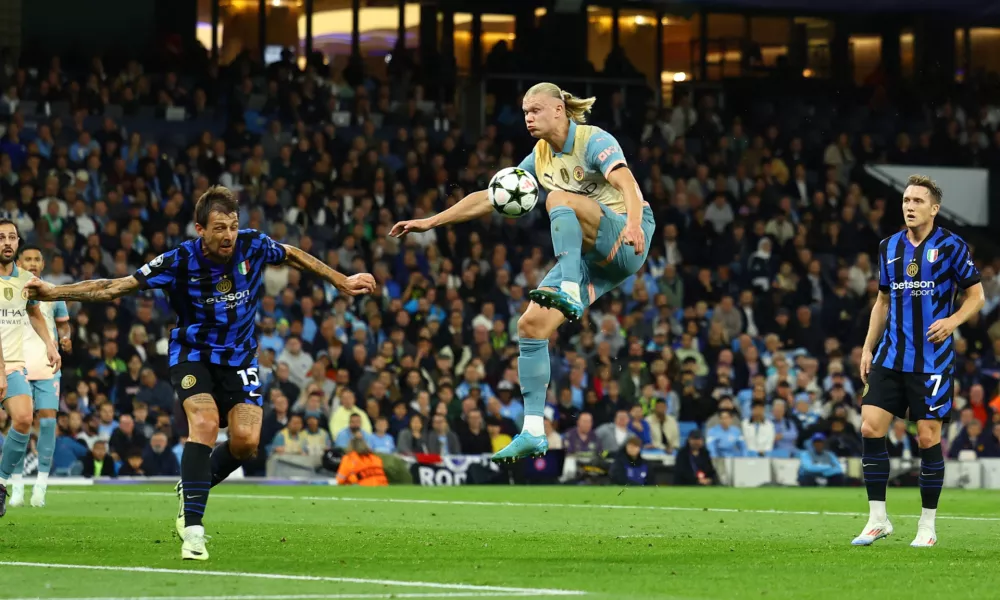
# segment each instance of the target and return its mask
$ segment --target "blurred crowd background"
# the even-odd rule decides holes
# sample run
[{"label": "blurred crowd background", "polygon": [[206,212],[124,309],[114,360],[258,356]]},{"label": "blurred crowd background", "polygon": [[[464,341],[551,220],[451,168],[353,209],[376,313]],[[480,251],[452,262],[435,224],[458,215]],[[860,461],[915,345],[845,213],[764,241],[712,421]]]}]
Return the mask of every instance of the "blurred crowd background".
[{"label": "blurred crowd background", "polygon": [[[493,453],[519,431],[524,413],[517,383],[517,321],[528,295],[554,261],[543,207],[515,222],[495,216],[398,240],[386,236],[393,222],[437,213],[486,184],[497,169],[517,164],[532,148],[521,121],[518,89],[493,79],[482,129],[473,134],[461,109],[404,67],[413,59],[400,48],[392,68],[375,73],[356,62],[341,66],[297,62],[289,53],[264,68],[244,54],[223,67],[211,63],[149,69],[138,60],[9,61],[0,75],[0,216],[18,223],[22,243],[39,245],[46,256],[45,280],[57,283],[124,276],[193,235],[193,203],[209,185],[223,184],[240,195],[240,224],[301,247],[346,273],[373,272],[379,285],[373,297],[341,298],[332,287],[284,266],[268,267],[257,314],[265,414],[259,458],[245,467],[246,475],[261,475],[271,454],[321,455],[360,436],[378,453],[453,455]],[[826,479],[830,458],[861,455],[859,356],[877,286],[877,243],[901,226],[898,191],[874,183],[863,167],[876,164],[1000,167],[1000,105],[995,76],[969,74],[963,85],[915,98],[875,68],[863,87],[848,86],[836,97],[781,92],[789,86],[765,86],[726,103],[713,89],[677,86],[668,102],[652,89],[593,86],[598,99],[591,121],[617,136],[658,222],[646,267],[551,338],[552,377],[545,417],[550,447],[579,458],[619,459],[619,478],[645,477],[636,466],[656,455],[692,457],[677,483],[714,483],[707,458],[739,456],[801,457]],[[167,376],[167,336],[174,318],[162,292],[150,292],[102,305],[70,304],[72,340],[65,345],[54,474],[176,476],[186,427],[175,418],[175,396]],[[946,453],[1000,457],[1000,324],[1000,257],[982,238],[969,238],[988,295],[985,309],[956,332],[956,418],[946,429]],[[636,70],[623,53],[611,50],[602,73],[589,64],[580,76],[616,78]],[[913,432],[900,420],[889,435],[890,456],[917,456]],[[524,63],[524,56],[497,43],[484,64],[502,74]],[[0,410],[0,436],[10,427]]]}]

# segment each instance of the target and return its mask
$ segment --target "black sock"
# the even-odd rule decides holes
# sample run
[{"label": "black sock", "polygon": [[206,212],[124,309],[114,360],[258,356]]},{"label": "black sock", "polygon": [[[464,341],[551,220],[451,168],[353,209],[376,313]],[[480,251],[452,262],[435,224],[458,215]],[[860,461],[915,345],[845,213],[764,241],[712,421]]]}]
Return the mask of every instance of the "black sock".
[{"label": "black sock", "polygon": [[242,465],[242,462],[231,454],[229,441],[216,447],[211,454],[211,487],[214,487],[225,480],[228,476]]},{"label": "black sock", "polygon": [[921,449],[921,464],[919,482],[923,509],[937,509],[943,485],[945,466],[941,444],[939,443],[929,448]]},{"label": "black sock", "polygon": [[185,526],[201,526],[208,499],[212,476],[211,448],[204,444],[188,441],[184,446],[181,463],[181,476],[184,498],[184,504]]},{"label": "black sock", "polygon": [[885,501],[887,484],[890,470],[890,464],[887,449],[886,437],[872,438],[865,437],[863,441],[862,463],[865,483],[869,501]]}]

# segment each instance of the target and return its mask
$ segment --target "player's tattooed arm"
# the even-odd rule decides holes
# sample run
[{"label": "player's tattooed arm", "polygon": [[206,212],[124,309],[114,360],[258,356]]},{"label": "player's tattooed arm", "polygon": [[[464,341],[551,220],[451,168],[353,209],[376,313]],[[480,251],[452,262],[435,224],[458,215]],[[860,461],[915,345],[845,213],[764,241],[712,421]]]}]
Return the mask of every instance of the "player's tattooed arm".
[{"label": "player's tattooed arm", "polygon": [[367,273],[363,273],[350,276],[346,276],[332,268],[310,254],[294,246],[288,245],[283,245],[286,252],[286,263],[290,266],[299,270],[312,273],[334,285],[341,293],[352,296],[373,292],[376,286],[373,276]]},{"label": "player's tattooed arm", "polygon": [[80,282],[72,284],[56,286],[34,278],[26,284],[30,299],[45,301],[57,301],[55,300],[94,302],[106,302],[116,298],[135,293],[139,288],[139,282],[133,275],[115,279],[102,279]]}]

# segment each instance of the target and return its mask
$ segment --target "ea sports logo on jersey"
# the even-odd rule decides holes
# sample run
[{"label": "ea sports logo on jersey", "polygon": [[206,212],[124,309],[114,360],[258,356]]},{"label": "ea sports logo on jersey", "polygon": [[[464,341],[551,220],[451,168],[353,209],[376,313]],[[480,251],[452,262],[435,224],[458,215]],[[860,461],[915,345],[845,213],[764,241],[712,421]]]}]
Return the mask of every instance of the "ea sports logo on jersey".
[{"label": "ea sports logo on jersey", "polygon": [[915,262],[911,262],[906,269],[906,275],[911,278],[916,277],[919,272],[919,265]]},{"label": "ea sports logo on jersey", "polygon": [[231,280],[225,278],[217,283],[216,288],[218,292],[223,294],[227,293],[232,290],[233,285]]}]

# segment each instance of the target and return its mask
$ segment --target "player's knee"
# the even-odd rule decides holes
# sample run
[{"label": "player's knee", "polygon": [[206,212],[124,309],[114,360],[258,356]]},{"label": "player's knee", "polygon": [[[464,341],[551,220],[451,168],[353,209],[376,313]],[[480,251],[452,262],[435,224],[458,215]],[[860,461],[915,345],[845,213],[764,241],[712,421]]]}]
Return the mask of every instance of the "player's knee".
[{"label": "player's knee", "polygon": [[26,413],[11,415],[11,427],[16,431],[23,434],[27,434],[31,430],[33,423],[33,414],[28,410]]},{"label": "player's knee", "polygon": [[192,433],[200,436],[213,436],[217,435],[219,428],[219,414],[207,411],[199,411],[188,415],[189,423],[189,428]]},{"label": "player's knee", "polygon": [[564,206],[572,207],[572,204],[574,200],[574,195],[568,192],[554,191],[548,194],[546,198],[546,210],[550,211],[557,207]]},{"label": "player's knee", "polygon": [[919,447],[923,449],[929,448],[939,443],[940,443],[940,433],[932,431],[918,431],[917,440]]},{"label": "player's knee", "polygon": [[874,438],[883,437],[887,434],[887,430],[881,430],[874,425],[869,421],[863,421],[861,427],[861,433],[863,438]]},{"label": "player's knee", "polygon": [[540,313],[533,311],[527,311],[518,318],[518,334],[520,338],[535,339],[544,339],[550,337],[544,332],[545,326],[543,317]]}]

